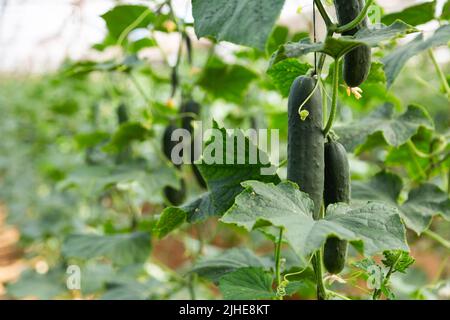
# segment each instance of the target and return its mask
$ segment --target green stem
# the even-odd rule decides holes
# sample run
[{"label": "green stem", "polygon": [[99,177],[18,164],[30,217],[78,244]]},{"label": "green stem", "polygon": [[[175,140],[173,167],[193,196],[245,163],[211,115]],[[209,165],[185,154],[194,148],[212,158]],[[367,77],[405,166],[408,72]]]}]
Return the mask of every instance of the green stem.
[{"label": "green stem", "polygon": [[431,59],[435,67],[437,73],[444,88],[448,98],[450,101],[450,87],[448,83],[445,75],[443,71],[439,65],[432,49],[429,49],[428,52]]},{"label": "green stem", "polygon": [[365,5],[364,7],[356,18],[350,22],[344,25],[340,26],[337,27],[335,31],[337,33],[342,33],[349,30],[353,29],[359,25],[363,20],[366,16],[368,11],[374,0],[368,0]]},{"label": "green stem", "polygon": [[450,250],[450,241],[447,240],[442,237],[438,234],[430,230],[427,230],[422,233],[425,235],[426,235],[437,242],[443,246],[447,249]]},{"label": "green stem", "polygon": [[324,284],[323,280],[322,259],[323,261],[322,254],[322,249],[318,250],[314,253],[313,262],[312,260],[316,279],[317,293],[317,299],[320,300],[327,300],[327,291]]},{"label": "green stem", "polygon": [[333,25],[333,23],[325,9],[321,1],[319,0],[314,0],[315,5],[316,3],[317,8],[323,19],[325,23],[328,28]]},{"label": "green stem", "polygon": [[138,26],[143,20],[153,12],[148,8],[129,25],[123,30],[119,36],[117,43],[117,45],[119,45],[120,46],[124,40],[132,30]]},{"label": "green stem", "polygon": [[288,162],[287,159],[283,159],[285,160],[282,160],[278,166],[280,168],[284,167],[287,163]]},{"label": "green stem", "polygon": [[[275,251],[275,268],[276,282],[277,286],[280,286],[281,282],[281,248],[283,233],[283,228],[279,228],[279,235],[278,240],[276,244]],[[283,298],[281,295],[279,298],[281,301]]]},{"label": "green stem", "polygon": [[324,130],[324,137],[328,134],[332,127],[334,120],[336,116],[337,108],[338,93],[339,85],[339,59],[335,59],[334,64],[333,85],[332,97],[332,101],[330,115],[328,121]]},{"label": "green stem", "polygon": [[411,150],[413,152],[418,156],[422,158],[433,158],[437,156],[445,150],[446,146],[446,144],[444,143],[436,150],[434,152],[430,153],[426,153],[419,150],[411,140],[408,140],[407,142],[408,146]]}]

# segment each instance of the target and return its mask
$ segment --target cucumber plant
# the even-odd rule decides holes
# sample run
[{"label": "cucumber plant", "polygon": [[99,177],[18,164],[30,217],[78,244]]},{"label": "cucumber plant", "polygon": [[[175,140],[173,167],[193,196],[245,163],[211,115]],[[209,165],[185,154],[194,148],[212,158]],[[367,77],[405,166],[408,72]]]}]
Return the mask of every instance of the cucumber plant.
[{"label": "cucumber plant", "polygon": [[[8,210],[8,223],[16,225],[33,259],[30,267],[17,282],[6,285],[7,295],[16,298],[35,296],[39,298],[163,299],[350,299],[445,298],[449,242],[444,235],[450,230],[448,101],[450,95],[447,72],[433,52],[435,47],[446,46],[450,37],[448,14],[429,1],[381,17],[382,24],[373,27],[366,19],[374,0],[325,1],[311,0],[327,28],[323,39],[309,38],[314,29],[295,33],[276,22],[285,0],[235,1],[192,0],[193,23],[178,15],[171,0],[152,0],[142,4],[118,4],[102,15],[108,31],[104,41],[93,46],[99,56],[112,45],[119,54],[110,61],[67,61],[56,73],[23,81],[19,91],[17,81],[0,84],[0,104],[0,132],[11,138],[0,141],[0,146],[9,151],[0,155],[0,180],[7,188],[0,188],[0,196]],[[194,133],[193,120],[202,120],[218,134],[206,139],[201,160],[212,154],[221,160],[217,163],[200,161],[193,166],[171,164],[172,132],[179,127]],[[240,129],[279,129],[281,163],[271,163],[267,148],[256,146],[256,159],[250,150],[251,138]],[[435,255],[433,280],[422,281],[424,274],[409,252],[419,259],[423,253]],[[80,289],[66,286],[68,266],[78,266],[82,275]],[[420,32],[421,24],[434,20],[439,27],[425,35]],[[406,62],[415,55],[423,67],[416,71]],[[397,39],[412,33],[415,37],[400,46]],[[312,12],[299,10],[299,18],[312,19]],[[176,48],[166,46],[165,39],[178,42]],[[226,157],[241,160],[228,165]],[[335,22],[328,12],[338,13]],[[239,46],[221,45],[224,40]],[[225,148],[231,139],[234,150]],[[95,107],[85,113],[84,105]],[[20,119],[19,126],[9,119]],[[406,71],[396,80],[403,67]]]}]

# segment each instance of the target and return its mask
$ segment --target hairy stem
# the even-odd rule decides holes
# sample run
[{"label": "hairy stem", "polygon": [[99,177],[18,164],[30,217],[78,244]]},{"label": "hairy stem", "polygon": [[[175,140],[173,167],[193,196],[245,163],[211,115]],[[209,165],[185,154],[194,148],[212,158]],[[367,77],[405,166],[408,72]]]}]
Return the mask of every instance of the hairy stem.
[{"label": "hairy stem", "polygon": [[335,31],[337,33],[342,33],[349,30],[353,29],[359,25],[363,20],[366,17],[368,10],[372,4],[374,0],[368,0],[363,8],[356,18],[350,22],[344,25],[340,26],[337,27]]},{"label": "hairy stem", "polygon": [[334,65],[333,84],[332,99],[330,115],[328,121],[324,130],[324,135],[326,136],[329,132],[331,129],[336,116],[337,108],[338,93],[339,85],[339,60],[335,59]]}]

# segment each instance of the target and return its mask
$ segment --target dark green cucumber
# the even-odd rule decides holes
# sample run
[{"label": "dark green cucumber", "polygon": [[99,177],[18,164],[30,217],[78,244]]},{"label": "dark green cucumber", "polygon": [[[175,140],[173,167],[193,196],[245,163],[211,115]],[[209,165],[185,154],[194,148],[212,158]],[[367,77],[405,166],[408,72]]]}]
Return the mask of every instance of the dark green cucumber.
[{"label": "dark green cucumber", "polygon": [[[354,49],[345,55],[343,65],[343,76],[346,83],[349,87],[357,87],[363,83],[367,78],[369,74],[371,65],[371,51],[370,47],[363,45]],[[348,23],[355,19],[362,10],[364,6],[364,0],[334,0],[338,20],[340,25],[343,25]],[[367,18],[365,18],[358,27],[352,29],[343,33],[343,35],[353,35],[362,27],[367,27]]]},{"label": "dark green cucumber", "polygon": [[306,76],[300,76],[294,80],[290,92],[288,106],[288,154],[287,177],[290,180],[298,184],[301,190],[309,194],[315,205],[314,218],[318,220],[323,197],[324,179],[324,144],[323,125],[322,102],[320,91],[317,88],[308,101],[302,106],[302,111],[306,110],[309,114],[304,121],[301,119],[298,111],[300,106],[313,91],[316,83],[316,79]]},{"label": "dark green cucumber", "polygon": [[[194,129],[192,125],[192,121],[196,120],[200,114],[200,105],[196,102],[191,99],[182,105],[180,109],[180,113],[184,113],[187,114],[182,117],[182,127],[187,130],[191,133],[192,139],[194,138],[192,135],[194,131]],[[198,183],[201,187],[206,188],[206,183],[202,176],[200,172],[194,163],[197,159],[195,158],[194,149],[194,141],[192,140],[191,145],[191,157],[192,169],[195,177]]]},{"label": "dark green cucumber", "polygon": [[[343,145],[335,141],[330,141],[325,144],[325,175],[324,198],[325,206],[335,203],[341,202],[346,203],[350,203],[350,178],[349,165],[347,157],[347,153]],[[346,240],[341,240],[334,236],[330,236],[326,241],[324,249],[324,264],[327,270],[333,274],[337,274],[341,272],[345,265],[348,244]]]},{"label": "dark green cucumber", "polygon": [[[131,159],[132,153],[132,148],[130,144],[125,145],[122,150],[120,150],[116,156],[116,163],[119,164],[126,162]],[[117,107],[116,112],[117,118],[117,122],[119,126],[129,121],[129,117],[127,108],[125,104],[121,104]]]},{"label": "dark green cucumber", "polygon": [[116,110],[118,122],[119,125],[129,121],[129,117],[127,108],[125,104],[120,104]]},{"label": "dark green cucumber", "polygon": [[[176,206],[181,204],[185,200],[186,192],[185,183],[183,179],[181,179],[180,184],[180,189],[176,189],[170,186],[166,186],[164,189],[164,193],[167,199],[171,204]],[[172,141],[171,137],[173,132],[178,128],[172,124],[165,128],[165,131],[163,137],[163,151],[166,157],[171,161],[171,154],[172,150],[178,143],[178,141]],[[177,169],[179,169],[181,165],[174,164]]]}]

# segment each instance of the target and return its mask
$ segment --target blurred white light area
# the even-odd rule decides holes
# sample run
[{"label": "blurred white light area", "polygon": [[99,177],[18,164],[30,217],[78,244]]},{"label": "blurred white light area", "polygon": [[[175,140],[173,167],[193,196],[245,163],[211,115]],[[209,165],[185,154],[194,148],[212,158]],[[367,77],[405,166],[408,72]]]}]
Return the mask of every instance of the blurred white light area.
[{"label": "blurred white light area", "polygon": [[[105,23],[100,16],[111,8],[117,3],[138,3],[147,4],[151,1],[75,0],[0,0],[0,72],[19,73],[27,73],[44,72],[57,68],[65,58],[78,59],[89,58],[93,53],[90,49],[93,44],[102,41],[106,31]],[[307,30],[312,24],[312,0],[286,0],[279,22],[295,30]],[[190,0],[172,0],[173,6],[178,16],[182,17],[188,22],[193,22]],[[384,7],[388,13],[424,1],[402,0],[379,0],[378,3]],[[168,48],[169,55],[177,48],[178,37],[171,36],[161,42]],[[438,61],[448,61],[449,57],[448,49],[438,51]],[[318,21],[318,36],[322,38],[324,29]],[[425,26],[424,30],[432,30],[437,26],[432,23]],[[225,52],[232,45],[225,44],[221,46]],[[440,8],[445,0],[438,0]],[[301,6],[301,14],[296,12]],[[321,21],[319,13],[316,20]]]}]

